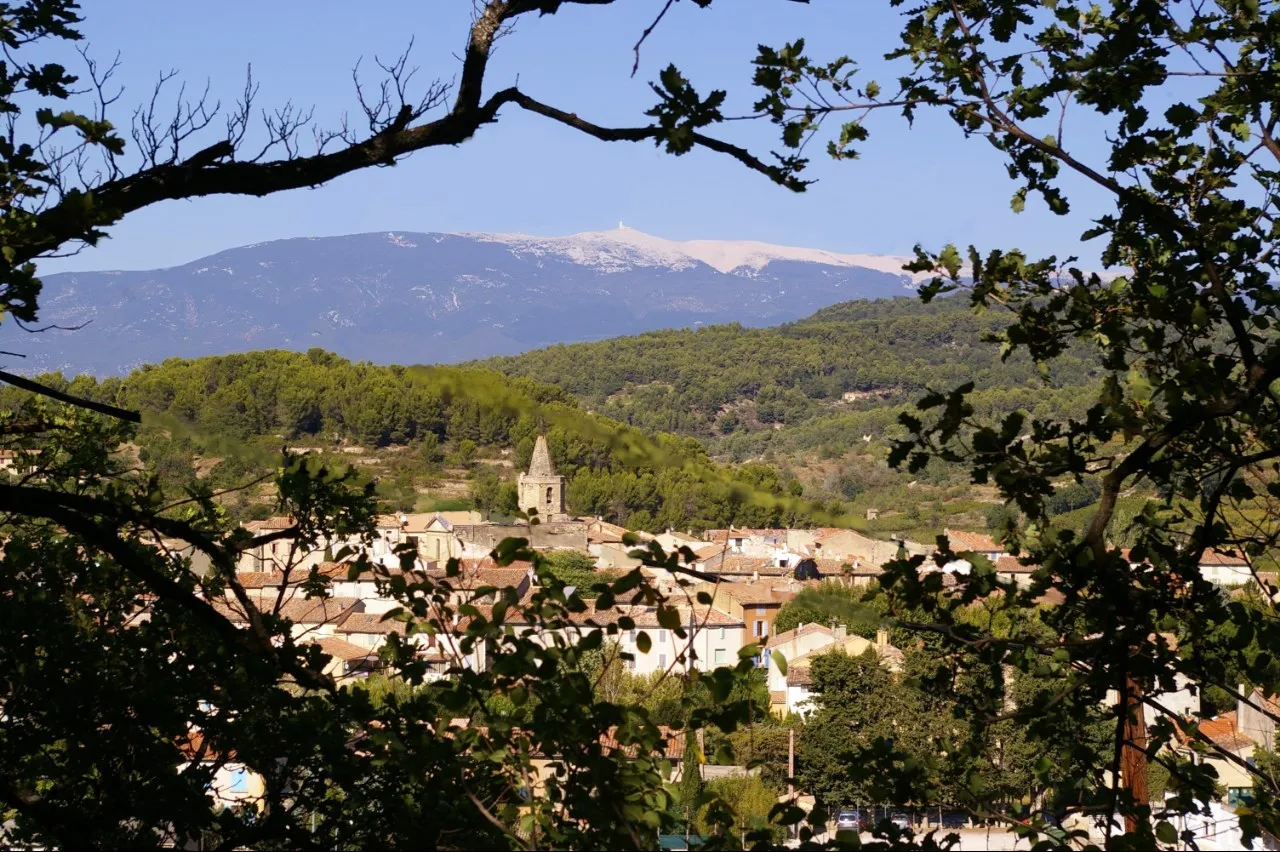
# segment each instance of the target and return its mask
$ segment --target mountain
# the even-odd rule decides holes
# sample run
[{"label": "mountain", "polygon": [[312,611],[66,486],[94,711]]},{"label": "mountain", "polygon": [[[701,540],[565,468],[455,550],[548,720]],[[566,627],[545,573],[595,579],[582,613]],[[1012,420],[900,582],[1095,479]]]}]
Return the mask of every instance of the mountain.
[{"label": "mountain", "polygon": [[161,270],[63,273],[45,277],[39,324],[82,328],[29,335],[7,324],[0,333],[0,348],[29,356],[9,369],[111,375],[171,357],[192,357],[267,348],[299,350],[320,347],[350,358],[385,363],[448,363],[524,351],[553,343],[585,341],[658,329],[731,322],[758,327],[798,319],[822,307],[853,298],[879,298],[907,293],[913,278],[900,270],[906,258],[844,254],[742,241],[671,241],[619,226],[617,230],[554,237],[469,233],[372,233],[337,237],[288,239],[235,248],[184,265]]}]

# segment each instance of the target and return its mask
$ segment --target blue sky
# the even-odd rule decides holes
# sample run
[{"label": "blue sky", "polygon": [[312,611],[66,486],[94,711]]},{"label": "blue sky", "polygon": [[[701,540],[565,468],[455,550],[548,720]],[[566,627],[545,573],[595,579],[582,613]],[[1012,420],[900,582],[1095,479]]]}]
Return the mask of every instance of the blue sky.
[{"label": "blue sky", "polygon": [[[396,167],[359,172],[323,188],[258,199],[226,197],[166,203],[135,214],[111,231],[112,238],[76,257],[46,262],[42,271],[158,267],[182,263],[225,248],[277,238],[376,231],[510,231],[554,235],[626,225],[668,238],[750,239],[852,252],[905,253],[917,242],[933,248],[950,241],[1095,259],[1097,247],[1079,245],[1078,235],[1107,200],[1087,190],[1074,197],[1077,211],[1065,219],[1051,215],[1036,201],[1020,216],[1009,211],[1010,182],[996,153],[980,140],[967,140],[943,117],[925,118],[909,130],[897,116],[878,116],[861,162],[835,163],[818,154],[809,174],[820,183],[795,196],[720,155],[701,151],[676,159],[647,144],[603,143],[509,106],[498,121],[458,148],[421,151]],[[229,103],[240,90],[246,65],[252,63],[263,107],[291,100],[314,108],[320,122],[334,125],[343,111],[356,108],[349,71],[359,57],[393,56],[414,36],[413,59],[423,78],[454,76],[472,4],[467,0],[388,0],[368,5],[326,0],[199,3],[134,0],[117,4],[87,4],[84,31],[94,54],[104,59],[121,50],[123,65],[117,79],[127,87],[114,118],[123,125],[160,70],[175,69],[194,87],[210,80],[213,93]],[[640,72],[631,79],[632,46],[663,0],[624,0],[612,8],[566,7],[552,17],[525,20],[499,46],[488,80],[490,91],[516,82],[532,96],[602,124],[635,125],[655,99],[647,84],[667,62],[676,62],[701,90],[729,87],[731,112],[746,111],[752,98],[749,63],[757,45],[805,36],[816,55],[850,54],[862,64],[866,78],[890,79],[879,57],[895,44],[898,16],[883,2],[815,0],[808,5],[777,0],[720,0],[707,10],[679,1],[643,48]],[[719,134],[765,153],[776,141],[769,128],[738,123]]]}]

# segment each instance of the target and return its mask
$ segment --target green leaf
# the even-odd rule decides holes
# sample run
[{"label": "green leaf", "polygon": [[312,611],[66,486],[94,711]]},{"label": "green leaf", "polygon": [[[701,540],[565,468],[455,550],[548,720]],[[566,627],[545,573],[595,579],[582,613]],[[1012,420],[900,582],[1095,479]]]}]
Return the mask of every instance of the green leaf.
[{"label": "green leaf", "polygon": [[647,632],[642,631],[637,634],[636,641],[636,647],[639,652],[645,654],[649,653],[652,646],[652,642]]},{"label": "green leaf", "polygon": [[1167,821],[1159,821],[1155,828],[1155,833],[1158,840],[1163,843],[1170,844],[1176,843],[1178,839],[1178,834],[1176,829],[1172,824]]},{"label": "green leaf", "polygon": [[772,660],[779,673],[785,677],[787,673],[787,662],[785,657],[780,650],[775,650],[772,655]]}]

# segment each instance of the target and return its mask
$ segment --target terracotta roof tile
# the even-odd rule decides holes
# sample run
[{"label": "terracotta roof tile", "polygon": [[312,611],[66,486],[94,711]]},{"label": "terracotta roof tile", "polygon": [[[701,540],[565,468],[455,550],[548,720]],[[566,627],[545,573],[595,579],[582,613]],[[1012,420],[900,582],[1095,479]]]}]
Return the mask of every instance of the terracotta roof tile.
[{"label": "terracotta roof tile", "polygon": [[349,613],[337,628],[337,632],[353,634],[371,634],[384,635],[394,632],[404,633],[407,628],[405,622],[395,619],[384,619],[384,613],[355,612]]},{"label": "terracotta roof tile", "polygon": [[737,538],[746,538],[781,539],[785,540],[788,530],[784,529],[768,529],[732,528],[728,530],[722,529],[713,529],[703,532],[703,540],[710,542],[723,544],[727,535],[730,540]]},{"label": "terracotta roof tile", "polygon": [[280,617],[288,619],[296,624],[317,624],[338,623],[352,610],[363,605],[357,598],[302,598],[286,601],[279,611]]},{"label": "terracotta roof tile", "polygon": [[[659,731],[662,738],[664,755],[668,759],[681,760],[684,754],[685,740],[685,732],[665,726],[659,726]],[[630,757],[634,757],[637,750],[636,745],[620,746],[616,739],[616,728],[612,728],[600,737],[600,746],[607,752],[621,749]]]},{"label": "terracotta roof tile", "polygon": [[1021,561],[1019,557],[1007,554],[1001,554],[995,561],[995,570],[1004,573],[1032,573],[1040,567],[1036,565],[1024,565]]},{"label": "terracotta roof tile", "polygon": [[[1201,734],[1219,747],[1233,751],[1238,751],[1256,745],[1254,740],[1238,730],[1236,711],[1230,711],[1213,718],[1199,721],[1198,729]],[[1180,734],[1179,739],[1186,744],[1195,739],[1185,732]]]},{"label": "terracotta roof tile", "polygon": [[278,572],[239,572],[234,576],[244,589],[260,589],[281,584],[284,576]]},{"label": "terracotta roof tile", "polygon": [[206,745],[204,734],[198,730],[193,730],[176,740],[175,745],[186,760],[197,760],[218,763],[235,759],[236,754],[233,750],[225,753],[219,753],[211,746]]},{"label": "terracotta roof tile", "polygon": [[787,696],[785,691],[770,691],[770,704],[785,704]]},{"label": "terracotta roof tile", "polygon": [[262,520],[254,520],[248,521],[243,524],[244,528],[256,532],[263,532],[284,530],[289,528],[294,525],[294,519],[287,517],[277,516]]},{"label": "terracotta roof tile", "polygon": [[953,551],[960,552],[970,551],[975,552],[1004,552],[1004,547],[996,542],[989,536],[985,534],[948,529],[943,530],[948,539]]},{"label": "terracotta roof tile", "polygon": [[780,576],[793,572],[794,568],[784,568],[774,565],[771,559],[764,557],[726,556],[722,558],[715,555],[704,560],[698,560],[706,573],[747,575],[754,574]]},{"label": "terracotta roof tile", "polygon": [[811,683],[810,667],[807,665],[790,665],[787,672],[786,681],[788,686],[801,686],[808,687]]},{"label": "terracotta roof tile", "polygon": [[320,637],[310,641],[314,644],[318,645],[325,654],[345,662],[365,660],[376,656],[376,652],[361,647],[342,639],[334,637]]},{"label": "terracotta roof tile", "polygon": [[806,623],[792,630],[777,634],[770,638],[766,647],[772,648],[813,632],[820,632],[833,637],[834,633],[829,627],[816,623]]},{"label": "terracotta roof tile", "polygon": [[779,605],[795,597],[796,592],[778,588],[776,583],[760,582],[751,583],[739,582],[719,583],[717,589],[735,600],[742,605]]},{"label": "terracotta roof tile", "polygon": [[1224,566],[1247,567],[1250,563],[1237,552],[1226,552],[1208,548],[1202,555],[1199,561],[1198,565],[1211,565]]}]

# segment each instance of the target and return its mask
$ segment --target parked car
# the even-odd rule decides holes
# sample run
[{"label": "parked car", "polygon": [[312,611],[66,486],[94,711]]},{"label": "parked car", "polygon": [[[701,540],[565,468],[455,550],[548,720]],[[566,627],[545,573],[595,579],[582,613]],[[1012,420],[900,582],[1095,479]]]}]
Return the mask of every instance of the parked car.
[{"label": "parked car", "polygon": [[861,831],[865,826],[865,819],[863,814],[859,810],[846,808],[839,811],[836,822],[836,829],[839,831]]},{"label": "parked car", "polygon": [[910,817],[907,813],[900,811],[894,811],[889,816],[889,821],[896,827],[902,830],[910,830],[912,827],[912,821]]}]

